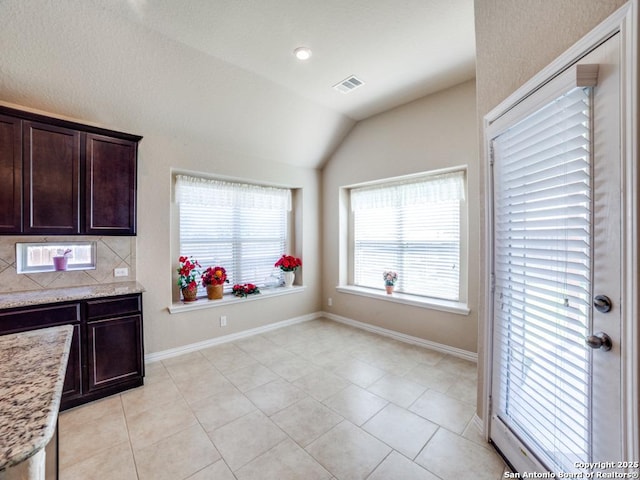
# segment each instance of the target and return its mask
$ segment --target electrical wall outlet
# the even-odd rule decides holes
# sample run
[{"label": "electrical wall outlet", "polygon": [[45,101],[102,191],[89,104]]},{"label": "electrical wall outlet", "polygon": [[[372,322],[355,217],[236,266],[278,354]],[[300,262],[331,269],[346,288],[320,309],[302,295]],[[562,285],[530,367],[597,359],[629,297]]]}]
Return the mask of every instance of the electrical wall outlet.
[{"label": "electrical wall outlet", "polygon": [[223,327],[227,326],[227,317],[225,316],[220,316],[220,326]]},{"label": "electrical wall outlet", "polygon": [[330,308],[332,306],[333,302],[332,303],[332,298],[330,297],[328,297],[327,304]]},{"label": "electrical wall outlet", "polygon": [[114,271],[114,276],[117,277],[124,277],[128,276],[128,269],[127,267],[123,267],[121,268],[115,268]]}]

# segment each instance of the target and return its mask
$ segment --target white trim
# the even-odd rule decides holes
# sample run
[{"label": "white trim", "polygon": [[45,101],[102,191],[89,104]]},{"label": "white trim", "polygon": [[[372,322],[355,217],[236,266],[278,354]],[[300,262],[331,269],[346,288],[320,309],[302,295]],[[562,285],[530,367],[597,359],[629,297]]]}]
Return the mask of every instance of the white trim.
[{"label": "white trim", "polygon": [[152,353],[145,355],[145,363],[151,363],[198,351],[206,348],[238,340],[244,338],[278,329],[300,323],[320,318],[324,316],[321,311],[309,314],[255,328],[210,339],[174,348]]},{"label": "white trim", "polygon": [[640,224],[640,210],[637,205],[640,200],[640,176],[638,144],[640,98],[638,70],[640,13],[638,0],[632,0],[625,5],[626,15],[621,21],[621,78],[623,87],[621,91],[621,118],[623,141],[621,147],[623,159],[622,165],[623,191],[622,281],[623,317],[621,328],[621,349],[624,354],[622,360],[622,424],[623,452],[625,459],[640,459],[640,355],[638,351],[640,344],[640,305],[638,301],[638,295],[640,288],[640,237],[638,231]]},{"label": "white trim", "polygon": [[255,294],[244,297],[236,297],[232,294],[225,294],[222,299],[216,300],[209,300],[205,297],[199,297],[197,301],[193,302],[176,302],[171,304],[168,309],[171,314],[180,313],[189,311],[213,308],[223,306],[228,306],[232,304],[255,301],[273,297],[303,292],[306,288],[305,286],[293,286],[288,288],[284,287],[280,287],[273,289],[264,288],[260,294]]},{"label": "white trim", "polygon": [[323,316],[331,320],[364,330],[395,339],[402,342],[422,347],[477,363],[478,359],[477,353],[464,350],[420,338],[369,324],[344,317],[331,313],[323,312]]},{"label": "white trim", "polygon": [[483,128],[485,164],[485,238],[486,278],[484,292],[485,305],[484,368],[484,397],[483,419],[485,435],[489,434],[493,354],[492,311],[492,278],[493,256],[492,220],[491,139],[486,135],[491,124],[618,31],[622,34],[621,82],[622,132],[624,140],[622,145],[623,167],[626,171],[622,173],[624,210],[623,215],[623,284],[624,314],[622,320],[622,350],[627,353],[622,357],[622,364],[623,452],[628,460],[637,460],[640,456],[640,354],[637,350],[640,346],[640,306],[638,299],[640,288],[640,236],[639,181],[640,169],[638,165],[638,104],[640,100],[638,90],[638,28],[640,17],[638,0],[630,0],[507,98],[485,116]]},{"label": "white trim", "polygon": [[385,291],[362,287],[350,286],[337,286],[336,291],[343,293],[368,297],[386,301],[435,310],[467,316],[471,313],[467,303],[423,297],[395,292],[391,295],[387,295]]}]

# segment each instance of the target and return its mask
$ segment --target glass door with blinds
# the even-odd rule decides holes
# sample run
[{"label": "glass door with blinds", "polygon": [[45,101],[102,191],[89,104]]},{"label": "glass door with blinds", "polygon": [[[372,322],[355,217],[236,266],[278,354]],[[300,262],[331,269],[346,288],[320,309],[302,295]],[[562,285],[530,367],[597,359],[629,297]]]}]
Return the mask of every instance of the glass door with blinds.
[{"label": "glass door with blinds", "polygon": [[493,199],[493,370],[492,375],[490,437],[518,472],[592,472],[594,463],[621,459],[620,420],[620,315],[621,227],[618,41],[617,34],[578,63],[599,72],[596,86],[578,86],[575,81],[579,65],[575,65],[511,110],[491,128]]}]

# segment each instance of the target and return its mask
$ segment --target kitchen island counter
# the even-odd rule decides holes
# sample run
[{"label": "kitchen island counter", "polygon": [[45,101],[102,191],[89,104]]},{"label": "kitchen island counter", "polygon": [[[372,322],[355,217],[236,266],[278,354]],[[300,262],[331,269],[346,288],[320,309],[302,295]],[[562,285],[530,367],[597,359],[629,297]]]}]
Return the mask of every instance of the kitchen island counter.
[{"label": "kitchen island counter", "polygon": [[65,325],[26,332],[0,336],[0,478],[13,478],[11,472],[20,467],[30,472],[28,478],[39,478],[30,474],[44,468],[44,449],[51,439],[55,431],[73,330],[72,326]]}]

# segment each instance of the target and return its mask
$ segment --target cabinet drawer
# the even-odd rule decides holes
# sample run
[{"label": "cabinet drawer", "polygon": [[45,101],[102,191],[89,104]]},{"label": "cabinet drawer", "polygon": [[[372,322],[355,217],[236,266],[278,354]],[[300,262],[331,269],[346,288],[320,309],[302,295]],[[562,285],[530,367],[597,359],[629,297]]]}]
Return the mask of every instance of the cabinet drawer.
[{"label": "cabinet drawer", "polygon": [[56,305],[44,305],[40,307],[34,307],[26,309],[0,312],[0,334],[7,334],[65,324],[80,322],[81,317],[80,310],[80,303],[72,303],[74,304]]},{"label": "cabinet drawer", "polygon": [[87,301],[87,319],[92,319],[107,316],[117,316],[126,314],[137,313],[141,311],[141,296],[136,294],[130,296],[113,298],[101,300],[95,300]]}]

